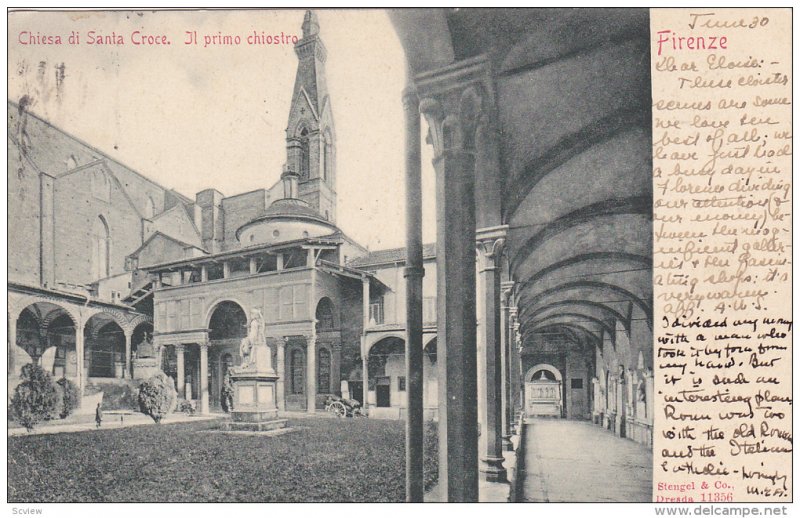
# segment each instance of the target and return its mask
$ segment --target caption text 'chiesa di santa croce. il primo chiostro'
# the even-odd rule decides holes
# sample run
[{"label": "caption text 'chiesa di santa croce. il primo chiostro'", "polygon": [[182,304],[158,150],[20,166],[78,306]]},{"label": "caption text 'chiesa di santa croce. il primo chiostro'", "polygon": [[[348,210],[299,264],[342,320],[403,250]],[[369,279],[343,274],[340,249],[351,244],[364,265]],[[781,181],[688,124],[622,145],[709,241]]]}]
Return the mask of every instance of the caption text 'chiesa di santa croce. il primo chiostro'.
[{"label": "caption text 'chiesa di santa croce. il primo chiostro'", "polygon": [[[8,137],[9,161],[9,387],[18,382],[20,366],[34,361],[56,376],[74,380],[83,394],[149,377],[160,368],[174,380],[179,396],[192,402],[201,414],[218,411],[226,370],[240,363],[239,345],[253,316],[261,314],[277,381],[278,410],[315,412],[331,393],[362,401],[371,417],[437,419],[448,476],[439,480],[452,499],[469,499],[471,484],[456,477],[459,466],[479,465],[487,478],[503,479],[502,457],[516,412],[590,421],[643,444],[652,445],[652,325],[649,64],[646,10],[608,14],[606,42],[591,59],[544,33],[530,49],[510,19],[501,45],[467,38],[473,14],[455,11],[433,16],[411,10],[390,13],[415,81],[404,96],[408,163],[419,168],[420,116],[427,119],[437,172],[437,244],[370,252],[337,227],[337,175],[336,134],[325,72],[326,52],[315,13],[306,13],[295,49],[298,63],[286,130],[286,158],[280,181],[271,187],[226,197],[212,187],[189,197],[162,186],[31,113],[26,97],[9,103]],[[422,337],[415,363],[422,370],[419,379],[408,379],[405,350],[412,334]],[[581,13],[553,11],[548,23],[565,31],[581,23]],[[422,381],[422,408],[409,411],[406,394]],[[572,90],[565,95],[551,76],[557,67],[571,78]],[[436,35],[441,44],[420,49],[421,33]],[[415,322],[405,325],[409,300],[419,305]],[[464,446],[480,440],[480,462]],[[617,74],[601,74],[597,67],[616,67]],[[531,144],[525,140],[531,134],[546,135]],[[410,249],[419,261],[406,263]],[[591,183],[580,175],[594,170]]]}]

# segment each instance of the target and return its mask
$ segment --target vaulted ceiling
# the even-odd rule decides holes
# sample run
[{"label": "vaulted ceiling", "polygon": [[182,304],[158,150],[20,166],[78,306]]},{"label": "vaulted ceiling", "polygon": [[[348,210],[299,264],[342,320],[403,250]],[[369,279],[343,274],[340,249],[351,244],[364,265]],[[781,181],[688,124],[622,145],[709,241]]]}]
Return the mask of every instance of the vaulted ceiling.
[{"label": "vaulted ceiling", "polygon": [[416,9],[391,11],[391,17],[403,45],[412,74],[434,70],[457,61],[484,54],[489,60],[494,87],[499,147],[498,182],[502,186],[501,219],[510,228],[506,246],[510,277],[517,282],[516,296],[524,343],[536,333],[559,331],[572,339],[600,343],[604,332],[612,335],[619,321],[628,330],[632,322],[644,321],[652,329],[652,193],[649,28],[647,9]]}]

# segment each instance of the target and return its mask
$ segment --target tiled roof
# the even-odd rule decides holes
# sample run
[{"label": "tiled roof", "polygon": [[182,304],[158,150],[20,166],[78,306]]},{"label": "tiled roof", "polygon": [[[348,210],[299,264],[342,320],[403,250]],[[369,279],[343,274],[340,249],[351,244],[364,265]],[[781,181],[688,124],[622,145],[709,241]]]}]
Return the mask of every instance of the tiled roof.
[{"label": "tiled roof", "polygon": [[[401,262],[405,262],[406,252],[406,247],[373,251],[364,256],[356,258],[348,262],[347,266],[358,267],[362,267]],[[423,244],[423,259],[429,259],[436,257],[436,247],[435,243]]]}]

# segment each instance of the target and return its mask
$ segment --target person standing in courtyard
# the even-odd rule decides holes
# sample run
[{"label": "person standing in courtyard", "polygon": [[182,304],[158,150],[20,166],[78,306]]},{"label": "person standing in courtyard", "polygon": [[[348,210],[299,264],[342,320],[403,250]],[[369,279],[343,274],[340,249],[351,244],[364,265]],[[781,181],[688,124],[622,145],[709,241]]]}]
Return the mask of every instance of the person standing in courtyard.
[{"label": "person standing in courtyard", "polygon": [[102,421],[102,416],[101,403],[98,403],[96,409],[96,417],[95,419],[96,423],[96,427],[100,429]]}]

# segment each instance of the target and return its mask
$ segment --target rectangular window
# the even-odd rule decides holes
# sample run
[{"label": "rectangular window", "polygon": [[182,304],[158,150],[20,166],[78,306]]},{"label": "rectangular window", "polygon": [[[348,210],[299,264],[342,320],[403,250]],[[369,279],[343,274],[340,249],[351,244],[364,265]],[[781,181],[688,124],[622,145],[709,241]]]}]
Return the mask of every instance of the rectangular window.
[{"label": "rectangular window", "polygon": [[404,376],[400,376],[397,378],[398,382],[398,391],[406,391],[406,379]]},{"label": "rectangular window", "polygon": [[581,378],[572,378],[571,381],[571,388],[574,389],[582,389],[583,387],[583,379]]},{"label": "rectangular window", "polygon": [[369,320],[370,324],[380,324],[384,323],[384,312],[383,301],[382,299],[378,302],[374,302],[370,304],[370,309]]}]

